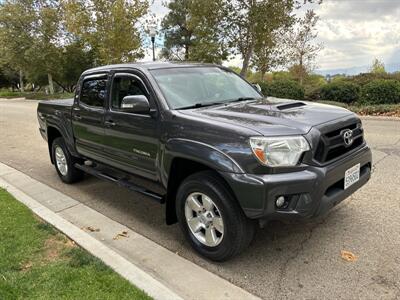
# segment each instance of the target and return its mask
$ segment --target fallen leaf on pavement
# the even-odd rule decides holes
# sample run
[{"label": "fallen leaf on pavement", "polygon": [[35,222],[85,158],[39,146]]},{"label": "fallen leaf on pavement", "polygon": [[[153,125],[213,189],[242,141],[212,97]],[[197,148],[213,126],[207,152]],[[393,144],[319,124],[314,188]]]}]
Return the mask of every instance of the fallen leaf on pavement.
[{"label": "fallen leaf on pavement", "polygon": [[349,262],[353,262],[357,260],[359,258],[356,255],[349,251],[342,250],[341,253],[341,255],[342,259],[343,259]]},{"label": "fallen leaf on pavement", "polygon": [[91,232],[98,232],[101,230],[99,228],[95,228],[91,226],[89,226],[85,228],[87,229],[87,230]]},{"label": "fallen leaf on pavement", "polygon": [[128,234],[128,232],[126,231],[122,231],[122,232],[117,234],[117,235],[112,239],[117,240],[121,238],[125,238],[129,237]]}]

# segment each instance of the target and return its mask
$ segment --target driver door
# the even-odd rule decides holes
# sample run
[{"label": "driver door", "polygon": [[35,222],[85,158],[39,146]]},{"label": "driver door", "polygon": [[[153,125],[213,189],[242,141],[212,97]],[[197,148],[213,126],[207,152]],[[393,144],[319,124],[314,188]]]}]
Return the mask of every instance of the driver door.
[{"label": "driver door", "polygon": [[125,112],[121,109],[121,104],[124,97],[135,95],[142,95],[146,96],[150,103],[150,107],[155,107],[154,102],[143,81],[136,75],[129,73],[115,73],[112,80],[109,108],[105,115],[104,123],[105,127],[104,150],[109,159],[109,164],[133,174],[139,175],[157,181],[156,163],[159,141],[157,127],[157,119],[147,114],[140,114]]}]

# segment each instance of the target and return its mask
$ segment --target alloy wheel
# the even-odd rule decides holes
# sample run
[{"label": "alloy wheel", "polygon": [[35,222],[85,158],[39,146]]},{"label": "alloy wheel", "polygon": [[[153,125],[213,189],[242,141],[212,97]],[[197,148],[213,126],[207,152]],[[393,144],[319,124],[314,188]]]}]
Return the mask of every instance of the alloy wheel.
[{"label": "alloy wheel", "polygon": [[187,198],[185,204],[185,215],[187,224],[191,232],[198,241],[209,247],[217,247],[221,242],[224,235],[224,223],[220,211],[212,199],[203,193],[196,192],[190,194]]}]

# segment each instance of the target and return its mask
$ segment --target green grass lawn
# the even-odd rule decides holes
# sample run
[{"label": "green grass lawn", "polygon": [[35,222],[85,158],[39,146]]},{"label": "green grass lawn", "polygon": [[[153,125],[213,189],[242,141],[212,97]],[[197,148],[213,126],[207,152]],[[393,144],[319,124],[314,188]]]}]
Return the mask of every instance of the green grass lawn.
[{"label": "green grass lawn", "polygon": [[52,227],[35,216],[25,207],[4,190],[0,188],[0,299],[152,299],[113,271],[99,260],[82,249]]},{"label": "green grass lawn", "polygon": [[0,90],[0,98],[4,98],[8,99],[15,98],[24,98],[32,100],[45,100],[58,99],[62,99],[73,98],[75,94],[71,93],[56,93],[52,95],[44,93],[45,92],[23,92],[25,93]]}]

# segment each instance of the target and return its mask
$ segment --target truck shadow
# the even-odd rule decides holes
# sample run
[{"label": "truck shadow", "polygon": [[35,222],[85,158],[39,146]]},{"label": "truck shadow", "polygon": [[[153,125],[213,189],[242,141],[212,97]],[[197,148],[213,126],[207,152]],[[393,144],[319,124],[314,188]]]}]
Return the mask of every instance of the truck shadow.
[{"label": "truck shadow", "polygon": [[[322,218],[304,222],[283,223],[279,222],[270,222],[263,228],[258,229],[253,242],[241,255],[223,263],[217,263],[209,261],[197,255],[183,237],[178,224],[169,226],[165,224],[165,215],[164,206],[142,195],[118,187],[110,183],[105,182],[89,176],[83,181],[75,186],[87,195],[83,203],[112,219],[143,235],[177,254],[213,271],[224,274],[224,269],[232,271],[236,269],[240,273],[244,264],[250,273],[251,268],[266,268],[267,273],[282,269],[281,265],[286,263],[289,258],[299,255],[307,244],[307,256],[319,256],[321,253],[313,253],[313,236],[315,231],[319,231],[317,252],[323,249],[325,241],[329,242],[334,239],[334,235],[341,234],[333,228],[347,215],[340,209],[346,202],[336,207],[327,215]],[[330,235],[325,235],[322,231],[327,231]],[[307,259],[301,262],[307,264]]]}]

